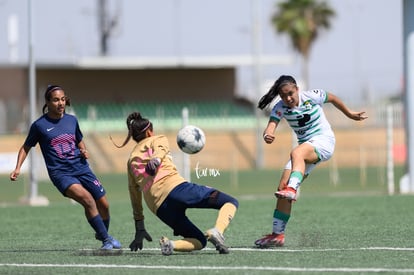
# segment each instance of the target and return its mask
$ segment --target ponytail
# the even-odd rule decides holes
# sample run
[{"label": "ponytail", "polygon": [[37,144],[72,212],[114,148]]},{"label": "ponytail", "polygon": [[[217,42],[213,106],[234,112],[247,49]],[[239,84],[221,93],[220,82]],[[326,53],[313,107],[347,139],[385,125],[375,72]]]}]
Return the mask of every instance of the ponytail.
[{"label": "ponytail", "polygon": [[278,92],[274,84],[266,94],[260,99],[258,104],[258,108],[262,110],[271,103],[276,96],[277,96]]},{"label": "ponytail", "polygon": [[142,117],[140,113],[138,112],[132,112],[127,118],[126,122],[128,130],[128,134],[122,145],[117,145],[113,140],[111,136],[110,137],[110,138],[112,142],[116,147],[121,148],[125,146],[129,141],[131,137],[137,142],[141,141],[142,140],[147,137],[145,132],[149,129],[152,130],[153,128],[152,123],[147,119]]},{"label": "ponytail", "polygon": [[296,81],[292,76],[286,75],[281,75],[275,82],[268,92],[259,100],[258,104],[258,108],[263,110],[264,108],[268,106],[279,93],[281,88],[287,84],[292,84],[296,85]]}]

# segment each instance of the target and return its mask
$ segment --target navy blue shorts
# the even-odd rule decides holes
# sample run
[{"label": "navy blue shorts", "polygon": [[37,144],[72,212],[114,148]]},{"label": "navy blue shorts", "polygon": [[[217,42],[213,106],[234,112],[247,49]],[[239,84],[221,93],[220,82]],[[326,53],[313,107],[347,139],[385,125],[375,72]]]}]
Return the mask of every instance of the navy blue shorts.
[{"label": "navy blue shorts", "polygon": [[206,238],[203,232],[189,220],[185,213],[187,208],[200,208],[219,209],[226,203],[230,202],[238,206],[238,203],[236,199],[213,188],[192,183],[184,182],[173,189],[157,211],[157,216],[166,224],[173,229],[174,235],[178,236],[179,235],[185,238],[197,238],[205,248],[206,244]]},{"label": "navy blue shorts", "polygon": [[73,184],[80,184],[92,195],[95,200],[98,200],[106,194],[106,192],[104,188],[93,172],[89,172],[84,174],[74,176],[68,175],[50,176],[51,180],[56,187],[64,196],[67,189]]}]

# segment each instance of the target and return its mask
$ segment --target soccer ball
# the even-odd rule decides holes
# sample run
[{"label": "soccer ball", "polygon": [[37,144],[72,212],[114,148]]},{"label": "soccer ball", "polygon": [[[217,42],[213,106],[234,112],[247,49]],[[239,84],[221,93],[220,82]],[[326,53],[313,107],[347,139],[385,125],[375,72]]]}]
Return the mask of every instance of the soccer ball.
[{"label": "soccer ball", "polygon": [[198,127],[192,125],[188,125],[179,130],[179,131],[177,135],[177,144],[180,149],[184,152],[188,154],[193,154],[197,153],[203,149],[206,140],[204,132]]}]

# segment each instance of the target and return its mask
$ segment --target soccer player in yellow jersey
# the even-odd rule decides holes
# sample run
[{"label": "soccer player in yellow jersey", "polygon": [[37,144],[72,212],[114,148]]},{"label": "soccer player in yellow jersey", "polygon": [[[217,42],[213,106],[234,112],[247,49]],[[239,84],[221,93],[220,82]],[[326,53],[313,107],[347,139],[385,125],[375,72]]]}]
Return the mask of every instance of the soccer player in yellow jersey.
[{"label": "soccer player in yellow jersey", "polygon": [[285,238],[285,229],[291,214],[292,201],[296,200],[296,192],[300,185],[320,161],[326,161],[333,155],[335,144],[335,137],[330,125],[324,114],[322,107],[324,103],[331,103],[349,118],[358,121],[366,120],[365,112],[358,112],[350,110],[338,97],[333,94],[320,89],[315,89],[307,91],[300,91],[294,78],[288,75],[282,75],[275,82],[269,91],[259,101],[258,108],[263,109],[269,105],[278,94],[281,100],[276,103],[271,112],[268,124],[263,133],[263,139],[267,144],[271,144],[275,139],[274,133],[281,119],[284,118],[295,133],[297,138],[298,144],[290,153],[290,158],[282,174],[279,184],[278,191],[274,194],[278,198],[273,216],[273,232],[255,241],[255,244],[259,247],[264,248],[272,246],[283,246]]},{"label": "soccer player in yellow jersey", "polygon": [[[128,176],[128,186],[132,205],[136,231],[134,239],[129,246],[132,252],[143,248],[143,240],[152,241],[151,237],[145,229],[142,201],[142,195],[148,207],[159,219],[172,228],[175,236],[183,236],[181,240],[170,240],[166,237],[162,237],[160,241],[162,255],[170,255],[175,251],[187,252],[203,249],[209,240],[221,254],[228,254],[228,248],[224,243],[223,233],[236,213],[238,206],[238,201],[234,198],[213,188],[188,182],[179,174],[172,160],[168,140],[164,135],[154,135],[152,123],[147,119],[142,117],[140,113],[134,112],[128,116],[126,122],[128,130],[128,135],[124,142],[120,147],[126,146],[131,137],[137,143],[131,153],[127,164]],[[190,221],[185,212],[189,208],[209,208],[219,210],[215,226],[204,233]]]}]

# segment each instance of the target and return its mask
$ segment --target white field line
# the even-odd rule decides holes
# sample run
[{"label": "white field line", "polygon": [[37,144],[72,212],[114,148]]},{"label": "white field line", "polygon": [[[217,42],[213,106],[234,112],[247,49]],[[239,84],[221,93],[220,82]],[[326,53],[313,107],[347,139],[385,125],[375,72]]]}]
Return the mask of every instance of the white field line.
[{"label": "white field line", "polygon": [[[351,248],[330,248],[322,249],[324,248],[316,249],[311,248],[307,249],[296,249],[274,248],[267,248],[267,249],[243,247],[229,247],[230,252],[233,251],[241,251],[262,252],[273,253],[296,252],[318,252],[341,251],[358,251],[363,250],[394,251],[414,251],[414,246],[413,248],[401,247],[373,247]],[[140,251],[160,251],[160,248],[144,248]],[[78,251],[96,251],[100,249],[81,249]],[[205,248],[201,251],[215,251],[215,248]],[[123,248],[122,251],[130,251],[130,248]],[[133,253],[139,253],[138,251]]]},{"label": "white field line", "polygon": [[[153,270],[225,270],[232,271],[236,270],[245,271],[276,271],[299,272],[336,272],[359,273],[363,272],[368,273],[389,272],[394,273],[414,273],[414,269],[410,268],[380,268],[376,267],[366,268],[332,267],[322,268],[300,267],[286,267],[256,266],[201,266],[186,266],[164,265],[126,265],[104,264],[41,264],[19,263],[0,263],[0,267],[29,267],[34,268],[38,267],[54,268],[58,267],[63,268],[88,268],[92,269],[105,268],[115,268]],[[386,250],[391,251],[414,251],[414,248],[394,247],[364,247],[360,248],[346,248],[310,249],[285,249],[281,248],[273,249],[243,248],[230,248],[231,251],[247,251],[256,252],[279,253],[288,252],[292,253],[297,252],[318,252],[341,251],[375,250],[382,251]],[[159,248],[145,248],[141,251],[159,251]],[[91,251],[97,249],[82,249],[78,251]],[[214,251],[214,248],[206,248],[202,250]],[[129,251],[129,249],[122,249],[125,251]]]},{"label": "white field line", "polygon": [[282,267],[248,266],[236,266],[232,267],[224,266],[183,266],[161,265],[154,265],[150,266],[144,265],[119,265],[111,264],[113,265],[103,264],[26,264],[0,263],[0,266],[13,267],[29,267],[36,268],[34,267],[67,268],[114,268],[118,269],[122,268],[127,269],[141,269],[164,270],[237,270],[244,271],[248,270],[255,271],[277,271],[312,272],[348,272],[352,273],[359,272],[370,272],[375,273],[382,272],[405,273],[413,273],[414,269],[403,269],[381,268],[349,268],[345,267],[331,268],[317,268],[295,267]]}]

